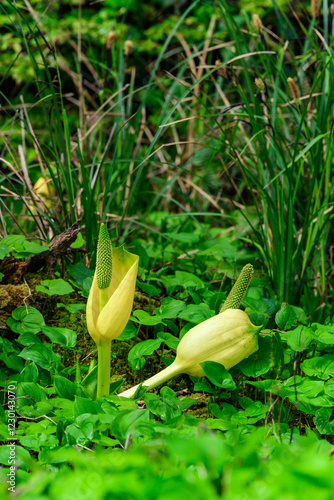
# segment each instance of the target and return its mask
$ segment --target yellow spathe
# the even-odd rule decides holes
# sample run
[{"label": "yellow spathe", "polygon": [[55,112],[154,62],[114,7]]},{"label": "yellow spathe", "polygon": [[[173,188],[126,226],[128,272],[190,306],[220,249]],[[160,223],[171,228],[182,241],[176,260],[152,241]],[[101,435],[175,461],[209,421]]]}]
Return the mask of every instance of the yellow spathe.
[{"label": "yellow spathe", "polygon": [[257,334],[261,327],[257,327],[251,323],[248,316],[244,311],[237,309],[229,309],[195,326],[185,334],[178,345],[175,364],[181,366],[183,372],[192,376],[201,377],[205,375],[200,363],[207,361],[215,361],[221,364],[228,370],[258,350]]},{"label": "yellow spathe", "polygon": [[97,286],[96,279],[96,270],[95,272],[92,285],[87,302],[87,310],[86,315],[88,331],[94,341],[98,344],[102,341],[115,339],[122,333],[129,320],[132,309],[137,275],[138,269],[139,257],[126,251],[123,247],[114,247],[112,251],[113,266],[112,277],[108,290],[108,301],[100,313],[100,290]]},{"label": "yellow spathe", "polygon": [[52,203],[52,199],[55,195],[55,189],[52,182],[52,178],[40,176],[36,182],[33,187],[33,190],[36,196],[34,202],[32,200],[29,202],[29,206],[33,213],[36,214],[36,206],[42,210],[46,208],[51,208]]},{"label": "yellow spathe", "polygon": [[[182,338],[177,348],[176,357],[173,363],[163,370],[152,377],[143,382],[143,387],[150,389],[154,388],[173,377],[182,373],[188,374],[192,376],[201,377],[205,375],[203,370],[200,364],[206,361],[214,361],[220,363],[228,370],[258,350],[258,333],[261,329],[261,327],[253,325],[245,312],[238,309],[228,309],[223,312],[197,325],[188,331]],[[130,398],[134,395],[139,384],[119,394],[119,396]]]}]

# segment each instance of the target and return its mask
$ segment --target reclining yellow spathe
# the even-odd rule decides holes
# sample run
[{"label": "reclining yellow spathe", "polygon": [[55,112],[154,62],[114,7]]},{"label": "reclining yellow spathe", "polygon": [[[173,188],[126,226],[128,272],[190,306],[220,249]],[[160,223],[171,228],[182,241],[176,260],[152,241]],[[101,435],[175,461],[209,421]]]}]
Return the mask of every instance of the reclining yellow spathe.
[{"label": "reclining yellow spathe", "polygon": [[[253,273],[253,268],[249,263],[244,268],[223,305],[219,314],[195,326],[183,336],[177,348],[176,357],[172,364],[143,383],[144,388],[151,389],[179,374],[184,373],[198,377],[204,376],[204,372],[200,364],[206,361],[214,361],[220,363],[228,370],[258,350],[258,344],[257,335],[261,328],[252,324],[245,312],[238,309],[245,294]],[[130,398],[134,395],[139,385],[122,392],[119,396]]]}]

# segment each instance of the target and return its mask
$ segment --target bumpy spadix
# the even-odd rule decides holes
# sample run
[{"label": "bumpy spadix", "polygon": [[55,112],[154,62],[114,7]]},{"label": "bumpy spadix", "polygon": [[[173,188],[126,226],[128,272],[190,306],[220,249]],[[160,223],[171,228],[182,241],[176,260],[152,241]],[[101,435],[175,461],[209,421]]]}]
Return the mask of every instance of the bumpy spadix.
[{"label": "bumpy spadix", "polygon": [[247,290],[253,275],[253,266],[250,264],[246,264],[242,270],[238,278],[222,306],[219,313],[221,313],[228,309],[237,309],[239,308]]},{"label": "bumpy spadix", "polygon": [[104,289],[109,287],[111,281],[112,275],[112,247],[110,238],[106,227],[102,222],[100,228],[97,251],[96,274],[96,281],[98,289]]}]

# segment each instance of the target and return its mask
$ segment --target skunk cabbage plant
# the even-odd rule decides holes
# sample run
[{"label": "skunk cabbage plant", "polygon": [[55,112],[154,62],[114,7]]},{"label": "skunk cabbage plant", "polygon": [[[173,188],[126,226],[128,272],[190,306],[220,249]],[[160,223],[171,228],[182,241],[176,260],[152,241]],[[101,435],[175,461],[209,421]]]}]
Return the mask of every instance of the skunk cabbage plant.
[{"label": "skunk cabbage plant", "polygon": [[[228,370],[258,350],[257,334],[261,328],[252,324],[245,312],[238,309],[249,285],[254,268],[248,263],[244,268],[222,307],[219,314],[197,325],[188,331],[182,338],[177,348],[176,357],[172,364],[157,374],[143,382],[144,388],[151,389],[179,374],[184,373],[198,377],[204,376],[204,372],[200,364],[206,361],[214,361],[220,363]],[[137,385],[118,395],[129,398],[133,396],[139,386]]]},{"label": "skunk cabbage plant", "polygon": [[123,247],[112,248],[106,225],[101,224],[99,235],[97,254],[97,262],[92,285],[87,302],[87,325],[88,331],[98,347],[98,374],[97,397],[109,395],[110,385],[110,375],[111,341],[121,334],[129,320],[133,304],[139,257],[126,251]]}]

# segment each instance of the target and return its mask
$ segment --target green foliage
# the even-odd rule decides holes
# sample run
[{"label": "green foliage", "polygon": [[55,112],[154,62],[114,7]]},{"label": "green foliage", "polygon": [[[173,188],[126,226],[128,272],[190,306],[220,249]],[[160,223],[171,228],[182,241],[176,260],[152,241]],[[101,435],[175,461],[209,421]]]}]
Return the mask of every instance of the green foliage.
[{"label": "green foliage", "polygon": [[41,285],[36,286],[36,291],[38,291],[46,294],[50,296],[57,295],[66,295],[71,293],[74,291],[71,285],[67,282],[62,279],[54,279],[50,280],[45,280],[41,281]]},{"label": "green foliage", "polygon": [[217,387],[226,389],[232,391],[236,389],[236,385],[231,375],[221,364],[211,361],[207,361],[200,364],[205,374],[211,383],[212,382]]},{"label": "green foliage", "polygon": [[[0,434],[2,442],[9,441],[10,390],[15,394],[16,496],[28,500],[124,498],[162,500],[181,498],[208,499],[311,498],[328,500],[334,488],[331,454],[334,432],[334,331],[331,248],[333,237],[332,101],[334,92],[331,19],[326,2],[320,7],[322,16],[310,16],[310,6],[301,2],[286,9],[287,2],[186,2],[181,5],[164,0],[145,2],[107,0],[96,5],[74,1],[51,2],[46,12],[42,3],[34,0],[27,5],[19,2],[1,5],[2,48],[1,83],[1,186],[0,295],[1,321],[0,352]],[[219,313],[241,269],[250,261],[255,269],[251,284],[244,284],[236,307],[242,306],[254,324],[261,326],[258,351],[227,372],[223,366],[209,360],[202,364],[205,378],[179,376],[151,394],[140,386],[133,400],[118,397],[121,387],[137,384],[172,363],[181,337],[194,326]],[[92,281],[99,222],[110,245],[129,241],[130,250],[139,255],[140,266],[133,313],[124,331],[113,344],[112,377],[109,396],[97,398],[96,351],[87,334],[84,319],[85,304]],[[47,242],[81,218],[81,231],[53,276],[26,275],[30,296],[18,299],[15,268],[53,247]],[[8,445],[0,445],[0,497],[7,498]],[[47,187],[44,195],[34,184],[42,177]],[[250,19],[253,13],[261,17],[262,29]],[[291,94],[292,78],[298,90]]]},{"label": "green foliage", "polygon": [[22,306],[15,309],[12,313],[12,317],[7,319],[7,326],[16,333],[22,334],[23,333],[37,333],[41,331],[41,327],[45,324],[44,319],[41,313],[35,308],[31,306]]},{"label": "green foliage", "polygon": [[28,241],[21,235],[12,235],[4,237],[0,241],[0,260],[2,260],[8,256],[12,253],[14,257],[20,259],[31,255],[35,255],[43,252],[49,249],[48,245],[41,245],[37,243],[32,241]]}]

